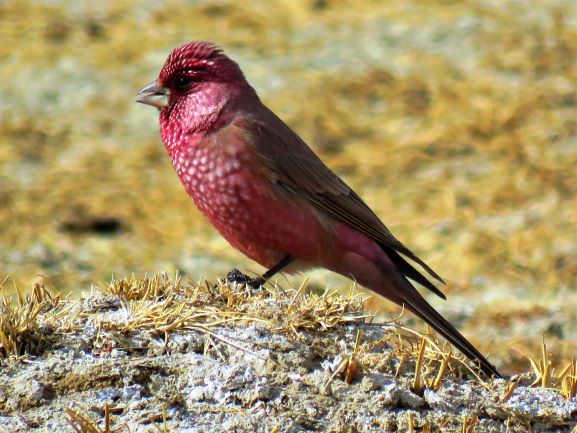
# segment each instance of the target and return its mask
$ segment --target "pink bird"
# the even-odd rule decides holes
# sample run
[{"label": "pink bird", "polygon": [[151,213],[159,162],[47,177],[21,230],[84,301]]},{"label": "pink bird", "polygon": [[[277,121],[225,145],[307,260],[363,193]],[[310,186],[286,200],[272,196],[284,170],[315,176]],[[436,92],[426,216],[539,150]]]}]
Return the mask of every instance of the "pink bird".
[{"label": "pink bird", "polygon": [[231,245],[270,270],[252,282],[260,284],[279,271],[294,272],[313,267],[323,267],[349,278],[407,309],[425,321],[473,361],[489,376],[500,376],[495,367],[421,296],[409,280],[419,283],[445,300],[444,295],[405,258],[417,263],[432,277],[443,283],[437,274],[394,236],[368,206],[349,186],[327,167],[297,134],[261,102],[255,91],[246,80],[239,66],[211,42],[194,41],[175,48],[169,55],[156,80],[141,90],[137,101],[160,108],[160,134],[180,180],[198,208]]}]

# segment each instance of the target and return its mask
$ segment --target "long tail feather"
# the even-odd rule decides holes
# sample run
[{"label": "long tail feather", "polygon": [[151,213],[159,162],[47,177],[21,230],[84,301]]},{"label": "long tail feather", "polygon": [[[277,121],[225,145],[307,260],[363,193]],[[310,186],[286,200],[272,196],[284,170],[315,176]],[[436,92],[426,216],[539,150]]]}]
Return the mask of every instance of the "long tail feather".
[{"label": "long tail feather", "polygon": [[[445,319],[431,306],[427,302],[424,298],[416,298],[411,300],[409,296],[405,299],[407,308],[429,324],[452,344],[471,360],[477,364],[486,375],[491,376],[502,377],[493,365],[452,325]],[[416,293],[419,297],[422,295]]]},{"label": "long tail feather", "polygon": [[389,268],[391,266],[384,266],[383,269],[388,275],[393,283],[397,286],[397,291],[400,296],[398,303],[402,304],[413,313],[430,325],[460,351],[472,361],[488,376],[502,377],[496,368],[452,325],[435,310],[422,296],[403,275],[399,274],[398,270]]}]

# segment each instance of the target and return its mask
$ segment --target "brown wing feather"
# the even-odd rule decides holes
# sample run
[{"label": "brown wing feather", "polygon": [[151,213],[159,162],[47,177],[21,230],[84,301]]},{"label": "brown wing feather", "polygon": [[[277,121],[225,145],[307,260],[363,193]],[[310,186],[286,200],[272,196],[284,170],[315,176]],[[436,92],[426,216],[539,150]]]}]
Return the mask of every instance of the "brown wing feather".
[{"label": "brown wing feather", "polygon": [[441,297],[446,298],[434,285],[398,254],[402,254],[419,264],[435,279],[444,282],[440,276],[397,239],[393,235],[377,216],[351,188],[326,166],[298,135],[270,110],[263,105],[258,104],[257,115],[248,116],[235,122],[235,126],[243,129],[250,134],[253,142],[259,143],[258,154],[262,155],[261,168],[270,180],[303,197],[316,207],[357,229],[378,242],[385,250],[393,262],[404,275],[423,285]]}]

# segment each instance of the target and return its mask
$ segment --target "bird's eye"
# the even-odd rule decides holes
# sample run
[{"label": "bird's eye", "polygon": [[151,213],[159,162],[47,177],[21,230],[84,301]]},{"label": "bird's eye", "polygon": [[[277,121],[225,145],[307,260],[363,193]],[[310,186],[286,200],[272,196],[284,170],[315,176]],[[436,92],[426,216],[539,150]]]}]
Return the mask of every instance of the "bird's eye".
[{"label": "bird's eye", "polygon": [[187,89],[192,83],[193,81],[192,77],[181,75],[176,78],[174,82],[174,85],[178,90],[183,91]]}]

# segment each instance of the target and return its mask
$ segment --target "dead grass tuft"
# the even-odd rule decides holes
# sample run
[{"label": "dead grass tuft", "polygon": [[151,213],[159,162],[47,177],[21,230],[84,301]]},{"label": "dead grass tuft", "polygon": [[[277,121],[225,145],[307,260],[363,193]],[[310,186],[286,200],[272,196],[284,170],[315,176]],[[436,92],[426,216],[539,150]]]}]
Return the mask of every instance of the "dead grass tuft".
[{"label": "dead grass tuft", "polygon": [[540,359],[529,358],[530,363],[534,373],[535,378],[531,386],[540,386],[544,388],[553,388],[558,390],[565,398],[570,399],[577,395],[577,360],[574,358],[559,371],[552,366],[552,355],[548,352],[544,337],[542,342]]},{"label": "dead grass tuft", "polygon": [[338,291],[327,289],[320,295],[305,291],[309,280],[305,279],[298,289],[292,293],[286,291],[282,292],[291,298],[286,309],[286,320],[277,330],[289,330],[295,332],[300,329],[317,329],[326,330],[345,323],[362,322],[374,316],[363,312],[363,298],[354,292],[354,284],[348,295],[342,295]]},{"label": "dead grass tuft", "polygon": [[[149,329],[161,333],[171,332],[180,329],[204,329],[215,326],[239,321],[268,323],[280,332],[297,332],[302,329],[315,330],[326,330],[343,323],[362,322],[371,316],[363,312],[361,297],[352,293],[348,296],[339,295],[336,291],[326,291],[321,295],[303,292],[306,287],[306,281],[296,290],[284,290],[277,286],[255,291],[242,284],[218,281],[214,286],[205,281],[183,284],[178,274],[172,279],[166,274],[150,278],[138,279],[133,277],[116,280],[106,287],[94,289],[119,298],[128,318],[120,329],[125,332],[136,330]],[[281,307],[281,312],[276,308],[269,308],[269,303],[275,303]],[[113,327],[118,325],[102,323],[106,327]],[[260,302],[266,298],[268,303]]]},{"label": "dead grass tuft", "polygon": [[75,410],[70,408],[66,409],[67,419],[68,423],[76,433],[111,433],[109,411],[109,405],[105,404],[105,416],[104,427],[101,429],[93,419],[86,414],[78,410]]},{"label": "dead grass tuft", "polygon": [[53,309],[57,308],[61,300],[60,294],[53,296],[43,285],[35,284],[31,294],[24,295],[16,288],[17,296],[1,296],[0,301],[0,358],[6,358],[10,356],[19,356],[27,354],[37,354],[44,346],[46,335],[40,330],[39,315]]},{"label": "dead grass tuft", "polygon": [[475,427],[478,421],[478,417],[476,415],[472,415],[471,417],[466,416],[468,415],[463,415],[462,424],[462,428],[461,432],[464,433],[474,433],[475,429]]},{"label": "dead grass tuft", "polygon": [[151,277],[137,278],[134,275],[128,278],[114,279],[109,285],[99,289],[104,293],[115,296],[125,301],[138,300],[154,300],[166,297],[170,295],[182,293],[181,278],[177,273],[173,281],[164,273],[159,275],[155,275]]}]

